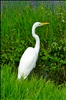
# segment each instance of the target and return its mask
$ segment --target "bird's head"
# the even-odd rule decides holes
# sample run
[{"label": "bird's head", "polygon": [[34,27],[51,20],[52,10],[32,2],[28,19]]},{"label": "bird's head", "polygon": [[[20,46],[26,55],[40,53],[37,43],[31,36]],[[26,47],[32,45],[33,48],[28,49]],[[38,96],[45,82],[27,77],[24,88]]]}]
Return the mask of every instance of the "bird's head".
[{"label": "bird's head", "polygon": [[33,24],[34,28],[44,25],[49,24],[48,22],[43,22],[45,23],[40,22],[36,22]]}]

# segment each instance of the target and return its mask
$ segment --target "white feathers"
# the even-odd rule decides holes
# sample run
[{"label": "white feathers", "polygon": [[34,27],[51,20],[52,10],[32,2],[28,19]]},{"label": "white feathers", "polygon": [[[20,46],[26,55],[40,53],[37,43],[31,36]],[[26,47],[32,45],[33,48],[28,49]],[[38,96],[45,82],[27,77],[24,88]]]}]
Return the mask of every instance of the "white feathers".
[{"label": "white feathers", "polygon": [[30,47],[26,49],[26,50],[23,54],[20,60],[19,66],[18,69],[18,79],[22,78],[21,77],[22,75],[24,79],[27,77],[34,67],[35,67],[38,56],[39,51],[40,47],[40,40],[38,36],[38,35],[35,34],[35,28],[39,26],[41,26],[49,23],[45,22],[47,23],[44,23],[37,22],[33,24],[32,29],[32,36],[35,38],[36,42],[36,43],[34,48]]}]

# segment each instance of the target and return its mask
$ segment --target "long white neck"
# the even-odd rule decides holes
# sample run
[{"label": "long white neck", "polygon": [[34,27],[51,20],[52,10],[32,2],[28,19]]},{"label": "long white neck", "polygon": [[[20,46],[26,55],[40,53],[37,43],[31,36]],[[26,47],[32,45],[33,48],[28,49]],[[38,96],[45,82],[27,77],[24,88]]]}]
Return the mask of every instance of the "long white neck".
[{"label": "long white neck", "polygon": [[35,39],[36,40],[35,49],[38,54],[40,47],[40,41],[39,36],[35,34],[35,27],[32,27],[32,35]]}]

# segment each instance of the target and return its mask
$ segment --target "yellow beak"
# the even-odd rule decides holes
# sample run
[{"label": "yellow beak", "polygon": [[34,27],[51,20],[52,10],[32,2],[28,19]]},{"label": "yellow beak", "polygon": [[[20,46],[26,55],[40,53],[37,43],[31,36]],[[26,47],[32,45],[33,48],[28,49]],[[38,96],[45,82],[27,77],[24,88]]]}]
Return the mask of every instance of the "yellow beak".
[{"label": "yellow beak", "polygon": [[43,23],[40,23],[43,25],[50,24],[47,22]]}]

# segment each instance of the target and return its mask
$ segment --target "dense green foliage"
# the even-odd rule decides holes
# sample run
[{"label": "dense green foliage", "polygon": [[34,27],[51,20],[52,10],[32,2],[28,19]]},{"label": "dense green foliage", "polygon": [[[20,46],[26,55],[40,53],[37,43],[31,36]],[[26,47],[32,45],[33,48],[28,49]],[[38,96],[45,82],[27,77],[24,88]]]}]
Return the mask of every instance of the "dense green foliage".
[{"label": "dense green foliage", "polygon": [[[3,1],[3,8],[1,14],[1,99],[4,100],[46,100],[66,100],[66,82],[65,84],[66,78],[66,36],[66,2],[64,2],[64,6],[60,5],[56,6],[56,8],[52,7],[52,10],[48,5],[46,8],[44,4],[41,4],[39,7],[37,3],[37,8],[34,9],[31,5],[27,6],[27,4],[24,8],[25,2],[19,2],[17,6],[10,2],[7,2],[7,3]],[[33,23],[37,21],[42,22],[49,22],[50,24],[36,29],[36,33],[39,35],[40,39],[41,42],[39,55],[35,69],[34,69],[26,79],[27,80],[20,79],[19,81],[17,78],[17,70],[19,63],[20,58],[26,48],[30,46],[33,47],[35,46],[35,41],[33,37],[32,36],[31,31]],[[56,85],[58,84],[62,84],[60,85]],[[55,84],[56,81],[57,84]]]},{"label": "dense green foliage", "polygon": [[40,49],[39,56],[35,70],[32,72],[36,72],[34,73],[39,75],[37,76],[43,76],[47,78],[47,79],[50,78],[50,79],[56,81],[54,82],[63,83],[66,79],[66,44],[66,11],[65,6],[66,8],[66,2],[62,8],[62,5],[58,5],[55,9],[53,6],[52,11],[49,7],[44,7],[44,4],[42,4],[38,7],[35,10],[31,5],[29,6],[24,6],[26,7],[22,8],[22,3],[19,3],[18,6],[14,6],[14,8],[11,4],[5,5],[8,3],[4,3],[3,9],[1,15],[1,30],[2,28],[1,35],[1,63],[4,64],[9,64],[13,67],[16,67],[17,69],[19,61],[22,54],[28,46],[33,46],[34,48],[35,42],[32,36],[31,31],[31,30],[33,23],[37,21],[42,22],[48,22],[51,24],[41,27],[37,28],[36,31],[36,32],[39,36],[40,37],[41,45]]},{"label": "dense green foliage", "polygon": [[41,44],[38,60],[36,66],[36,67],[32,72],[39,77],[43,76],[44,78],[53,80],[57,83],[61,84],[61,83],[65,82],[66,78],[66,43],[66,10],[64,9],[66,6],[66,2],[63,9],[62,5],[58,5],[54,10],[54,8],[50,9],[49,5],[47,8],[42,4],[38,7],[35,10],[31,5],[29,6],[22,7],[21,3],[18,4],[18,6],[12,6],[9,1],[9,3],[7,6],[5,2],[3,8],[1,15],[1,63],[2,65],[6,64],[10,64],[10,65],[13,70],[15,66],[16,70],[18,70],[17,69],[19,62],[21,56],[27,47],[31,46],[34,47],[35,45],[35,41],[33,37],[32,38],[31,30],[33,23],[37,21],[44,22],[48,22],[51,24],[41,27],[40,27],[36,29],[36,33],[38,34],[40,38]]},{"label": "dense green foliage", "polygon": [[36,75],[34,78],[34,76],[26,78],[26,80],[22,80],[21,78],[21,80],[17,80],[17,72],[16,75],[14,71],[13,73],[12,70],[10,66],[4,65],[6,66],[2,66],[1,71],[1,80],[2,78],[1,83],[1,94],[2,92],[1,96],[1,100],[66,100],[66,85],[61,85],[57,86],[52,82],[48,80],[47,82],[41,77],[39,80]]}]

